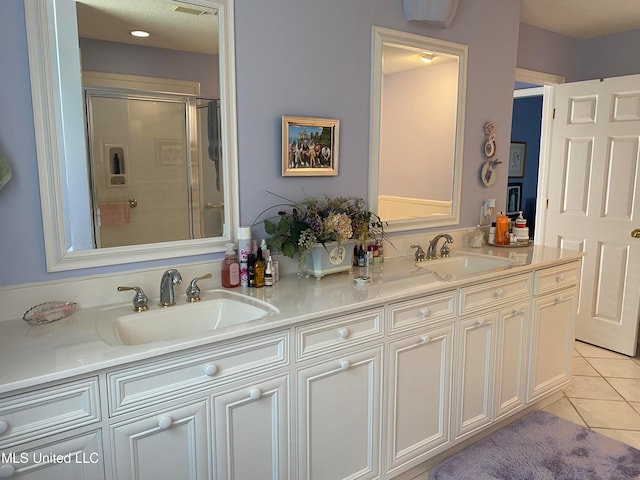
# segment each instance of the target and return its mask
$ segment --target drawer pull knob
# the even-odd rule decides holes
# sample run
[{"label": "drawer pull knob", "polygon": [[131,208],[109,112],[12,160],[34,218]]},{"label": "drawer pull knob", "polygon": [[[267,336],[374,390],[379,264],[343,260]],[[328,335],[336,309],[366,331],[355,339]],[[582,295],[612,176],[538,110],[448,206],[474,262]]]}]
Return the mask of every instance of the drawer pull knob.
[{"label": "drawer pull knob", "polygon": [[504,294],[504,293],[503,289],[499,288],[495,290],[495,297],[497,298],[501,298]]},{"label": "drawer pull knob", "polygon": [[512,314],[515,315],[520,315],[524,313],[524,308],[514,308]]},{"label": "drawer pull knob", "polygon": [[419,311],[420,316],[423,318],[430,316],[431,312],[429,308],[427,307],[423,307],[425,308],[421,308]]},{"label": "drawer pull knob", "polygon": [[210,377],[212,377],[216,375],[218,371],[218,367],[214,364],[209,364],[205,366],[205,374]]},{"label": "drawer pull knob", "polygon": [[558,274],[556,277],[556,282],[560,283],[561,282],[564,280],[564,274]]},{"label": "drawer pull knob", "polygon": [[15,469],[13,465],[9,464],[5,464],[0,466],[0,478],[7,478],[11,477],[15,473]]},{"label": "drawer pull knob", "polygon": [[554,299],[555,304],[558,304],[562,302],[563,301],[563,297],[562,296],[559,296],[555,297],[555,301]]},{"label": "drawer pull knob", "polygon": [[258,388],[254,388],[250,390],[249,395],[251,400],[258,400],[262,395],[262,393],[260,389]]},{"label": "drawer pull knob", "polygon": [[163,416],[158,419],[158,427],[162,430],[166,430],[171,427],[172,423],[172,418],[169,416]]},{"label": "drawer pull knob", "polygon": [[350,331],[348,328],[339,328],[338,331],[338,336],[343,339],[345,339],[349,337],[351,332]]},{"label": "drawer pull knob", "polygon": [[424,344],[428,343],[431,339],[432,338],[428,335],[425,335],[420,337],[419,342],[420,344]]},{"label": "drawer pull knob", "polygon": [[347,360],[342,360],[340,363],[340,370],[345,371],[349,369],[351,365],[349,361]]},{"label": "drawer pull knob", "polygon": [[7,421],[5,420],[0,420],[0,435],[5,433],[9,428],[9,425]]},{"label": "drawer pull knob", "polygon": [[486,323],[484,319],[480,319],[476,321],[476,325],[477,327],[481,327],[485,325],[486,325]]}]

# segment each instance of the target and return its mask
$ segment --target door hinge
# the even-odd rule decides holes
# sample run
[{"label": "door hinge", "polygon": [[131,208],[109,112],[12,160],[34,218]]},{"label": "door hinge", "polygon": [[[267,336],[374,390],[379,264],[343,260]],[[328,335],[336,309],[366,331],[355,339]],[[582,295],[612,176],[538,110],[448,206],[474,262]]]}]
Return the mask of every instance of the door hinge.
[{"label": "door hinge", "polygon": [[549,207],[549,199],[546,199],[546,209],[550,208]]},{"label": "door hinge", "polygon": [[552,117],[552,119],[555,119],[556,110],[557,109],[553,108]]}]

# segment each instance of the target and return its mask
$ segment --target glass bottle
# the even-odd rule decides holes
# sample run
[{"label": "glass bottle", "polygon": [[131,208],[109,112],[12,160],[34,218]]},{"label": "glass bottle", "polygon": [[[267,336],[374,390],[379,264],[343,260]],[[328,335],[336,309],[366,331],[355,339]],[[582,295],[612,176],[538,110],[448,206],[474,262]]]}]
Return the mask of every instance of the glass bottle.
[{"label": "glass bottle", "polygon": [[254,285],[256,288],[260,288],[264,287],[265,283],[265,263],[262,252],[262,248],[258,248],[256,253],[256,257],[254,265]]}]

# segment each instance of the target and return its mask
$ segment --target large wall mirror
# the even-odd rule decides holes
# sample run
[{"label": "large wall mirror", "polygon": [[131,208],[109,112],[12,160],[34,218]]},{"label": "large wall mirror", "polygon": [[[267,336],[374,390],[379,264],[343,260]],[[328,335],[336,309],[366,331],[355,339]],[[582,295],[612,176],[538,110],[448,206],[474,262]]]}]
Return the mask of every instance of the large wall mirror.
[{"label": "large wall mirror", "polygon": [[[49,272],[178,257],[224,251],[224,244],[232,240],[238,224],[238,196],[233,11],[233,0],[25,0],[26,19],[47,268]],[[129,35],[132,30],[147,30],[151,35],[146,39],[135,39]]]},{"label": "large wall mirror", "polygon": [[374,26],[372,36],[369,204],[389,225],[388,231],[400,231],[459,224],[459,219],[467,61],[467,46]]}]

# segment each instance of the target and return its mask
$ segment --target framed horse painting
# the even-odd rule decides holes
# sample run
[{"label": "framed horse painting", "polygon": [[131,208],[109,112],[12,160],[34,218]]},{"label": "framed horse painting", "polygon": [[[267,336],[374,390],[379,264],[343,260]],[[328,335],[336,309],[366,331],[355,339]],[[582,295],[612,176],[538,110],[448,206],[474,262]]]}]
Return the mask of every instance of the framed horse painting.
[{"label": "framed horse painting", "polygon": [[339,142],[339,120],[323,118],[290,116],[282,116],[282,176],[338,176]]}]

